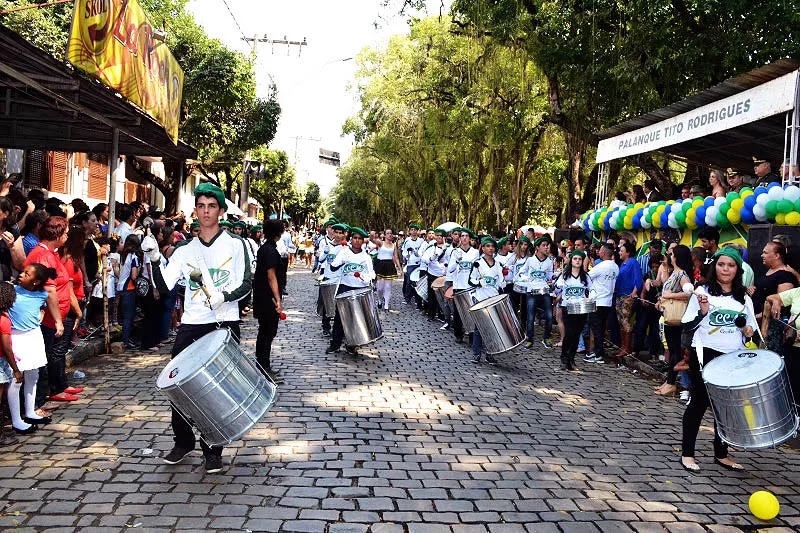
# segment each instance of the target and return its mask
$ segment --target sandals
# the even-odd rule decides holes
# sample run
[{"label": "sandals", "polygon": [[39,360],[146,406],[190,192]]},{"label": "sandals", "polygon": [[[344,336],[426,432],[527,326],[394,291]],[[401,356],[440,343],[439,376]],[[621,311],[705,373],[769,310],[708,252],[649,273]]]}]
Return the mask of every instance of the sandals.
[{"label": "sandals", "polygon": [[700,467],[696,462],[687,464],[683,462],[684,457],[680,457],[679,461],[682,467],[687,471],[691,473],[697,473],[701,471]]},{"label": "sandals", "polygon": [[729,464],[724,463],[719,459],[715,457],[714,459],[714,463],[730,471],[743,472],[745,471],[745,468],[741,465],[735,462],[732,462]]}]

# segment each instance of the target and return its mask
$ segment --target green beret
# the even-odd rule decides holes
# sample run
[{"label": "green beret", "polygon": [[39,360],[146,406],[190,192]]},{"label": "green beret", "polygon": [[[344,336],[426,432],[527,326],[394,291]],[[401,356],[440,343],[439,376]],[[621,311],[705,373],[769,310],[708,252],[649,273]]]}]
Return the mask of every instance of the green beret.
[{"label": "green beret", "polygon": [[552,243],[552,240],[550,236],[546,234],[539,237],[535,239],[534,244],[534,246],[538,246],[544,242],[547,242]]},{"label": "green beret", "polygon": [[221,227],[230,228],[232,227],[232,225],[229,221],[225,220],[221,220],[219,223],[220,228]]},{"label": "green beret", "polygon": [[428,228],[425,231],[427,232],[425,233],[432,232],[434,231],[434,228]]},{"label": "green beret", "polygon": [[471,230],[469,228],[463,227],[459,229],[462,230],[460,231],[467,233],[470,237],[472,239],[476,239],[478,238],[476,234]]},{"label": "green beret", "polygon": [[438,228],[434,230],[434,234],[442,236],[444,236],[447,234],[446,230],[439,228]]},{"label": "green beret", "polygon": [[579,256],[583,259],[585,259],[586,255],[584,251],[578,249],[574,250],[568,255],[571,260],[574,256]]},{"label": "green beret", "polygon": [[481,241],[481,247],[487,244],[491,244],[495,246],[495,249],[497,246],[497,241],[495,241],[495,239],[490,236],[485,236]]},{"label": "green beret", "polygon": [[200,226],[200,224],[198,220],[193,220],[195,221],[192,221],[189,227],[192,229],[196,228]]},{"label": "green beret", "polygon": [[508,238],[507,237],[503,237],[497,241],[497,245],[500,247],[504,246],[508,242]]},{"label": "green beret", "polygon": [[257,225],[253,226],[253,229],[257,231],[262,231],[263,229],[263,225],[261,224],[255,224]]},{"label": "green beret", "polygon": [[337,230],[344,231],[345,232],[349,230],[349,226],[343,223],[337,223],[332,226],[333,230]]},{"label": "green beret", "polygon": [[351,234],[351,238],[354,235],[359,235],[364,238],[368,236],[368,234],[364,229],[357,227],[351,227],[350,230]]},{"label": "green beret", "polygon": [[733,259],[736,263],[740,269],[743,261],[741,256],[738,251],[731,247],[726,246],[726,247],[721,248],[712,256],[716,259],[722,256],[727,256]]},{"label": "green beret", "polygon": [[329,226],[333,226],[339,222],[334,218],[332,217],[324,223],[324,224],[325,227]]},{"label": "green beret", "polygon": [[530,245],[531,243],[530,239],[527,236],[523,235],[518,238],[518,242],[524,242]]},{"label": "green beret", "polygon": [[246,223],[246,222],[239,220],[241,221],[237,221],[232,225],[235,227],[241,228],[246,230],[248,227]]},{"label": "green beret", "polygon": [[408,225],[408,228],[411,229],[422,230],[422,227],[418,224],[414,223],[412,223]]},{"label": "green beret", "polygon": [[221,188],[209,182],[205,182],[197,186],[194,190],[194,197],[203,196],[210,196],[216,199],[221,209],[227,210],[227,205],[224,193]]}]

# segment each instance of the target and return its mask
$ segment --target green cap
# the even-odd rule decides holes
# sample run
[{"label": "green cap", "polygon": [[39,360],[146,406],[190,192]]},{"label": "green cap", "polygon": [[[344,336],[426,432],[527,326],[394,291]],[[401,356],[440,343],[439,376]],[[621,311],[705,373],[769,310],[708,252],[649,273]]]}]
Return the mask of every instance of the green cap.
[{"label": "green cap", "polygon": [[496,249],[497,245],[497,241],[493,238],[490,236],[485,236],[481,241],[481,247],[487,244],[491,244],[495,246]]},{"label": "green cap", "polygon": [[725,246],[727,247],[720,248],[714,255],[715,260],[721,256],[727,256],[733,259],[736,263],[740,269],[743,261],[741,256],[738,251],[731,247]]},{"label": "green cap", "polygon": [[518,242],[524,242],[530,245],[531,243],[530,239],[527,236],[523,235],[518,238]]},{"label": "green cap", "polygon": [[508,238],[507,237],[503,237],[497,241],[497,245],[500,247],[504,246],[508,242]]},{"label": "green cap", "polygon": [[325,227],[332,226],[338,223],[338,221],[334,218],[329,218],[324,224]]},{"label": "green cap", "polygon": [[446,230],[439,228],[438,228],[434,230],[434,234],[437,235],[444,236],[447,234]]},{"label": "green cap", "polygon": [[471,230],[469,228],[463,227],[459,229],[463,232],[466,232],[470,237],[472,239],[476,239],[478,238],[476,234]]},{"label": "green cap", "polygon": [[221,209],[227,210],[227,205],[224,193],[221,188],[211,183],[207,182],[199,185],[194,189],[194,197],[203,196],[212,196],[217,200]]},{"label": "green cap", "polygon": [[222,227],[229,228],[233,227],[233,224],[227,220],[222,220],[219,222],[219,226]]},{"label": "green cap", "polygon": [[409,229],[412,229],[421,230],[422,228],[419,224],[415,223],[410,223],[408,226]]},{"label": "green cap", "polygon": [[434,231],[434,228],[429,228],[431,227],[427,228],[425,231],[427,232],[425,233],[432,232]]},{"label": "green cap", "polygon": [[350,229],[351,237],[354,235],[359,235],[364,238],[368,236],[368,234],[364,229],[357,227],[351,227]]},{"label": "green cap", "polygon": [[195,221],[192,221],[189,227],[192,229],[196,228],[200,226],[200,224],[198,220],[193,220]]},{"label": "green cap", "polygon": [[574,250],[569,254],[569,258],[572,259],[572,257],[577,256],[575,255],[582,257],[580,258],[585,259],[586,255],[584,251],[577,249],[575,250]]},{"label": "green cap", "polygon": [[534,244],[534,246],[538,246],[544,242],[547,242],[552,243],[552,239],[549,235],[545,234],[535,239]]},{"label": "green cap", "polygon": [[349,231],[349,227],[347,224],[341,223],[335,223],[337,224],[333,224],[332,228],[335,230],[338,230],[346,232]]},{"label": "green cap", "polygon": [[234,223],[233,226],[236,227],[247,230],[248,227],[245,221],[239,220]]}]

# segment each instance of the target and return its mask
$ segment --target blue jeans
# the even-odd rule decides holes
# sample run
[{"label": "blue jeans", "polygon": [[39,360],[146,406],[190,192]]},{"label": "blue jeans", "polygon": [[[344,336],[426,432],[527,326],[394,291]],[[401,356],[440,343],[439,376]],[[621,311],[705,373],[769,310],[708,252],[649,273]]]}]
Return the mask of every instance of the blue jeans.
[{"label": "blue jeans", "polygon": [[136,314],[136,293],[132,290],[124,290],[118,293],[122,310],[122,342],[127,347],[130,343],[130,339]]},{"label": "blue jeans", "polygon": [[161,296],[161,303],[163,307],[163,315],[161,325],[161,340],[166,340],[169,336],[173,313],[177,296],[177,284],[169,293]]},{"label": "blue jeans", "polygon": [[473,354],[476,358],[480,358],[483,349],[483,345],[481,336],[477,328],[473,331],[472,346],[472,350]]},{"label": "blue jeans", "polygon": [[534,333],[534,326],[536,318],[535,311],[537,306],[543,310],[545,321],[545,328],[543,340],[551,338],[553,318],[552,300],[550,295],[538,295],[528,294],[527,299],[527,340],[533,343]]}]

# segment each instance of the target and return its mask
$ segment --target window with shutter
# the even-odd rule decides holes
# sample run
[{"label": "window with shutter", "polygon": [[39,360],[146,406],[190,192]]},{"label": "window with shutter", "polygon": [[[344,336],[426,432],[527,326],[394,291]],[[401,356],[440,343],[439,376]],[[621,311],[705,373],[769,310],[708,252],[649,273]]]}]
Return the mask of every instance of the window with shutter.
[{"label": "window with shutter", "polygon": [[125,203],[129,203],[137,200],[137,187],[139,185],[131,181],[126,181],[125,184],[125,196],[124,194]]},{"label": "window with shutter", "polygon": [[70,194],[70,181],[68,171],[68,164],[69,154],[65,152],[48,152],[49,179],[50,183],[49,191],[57,193],[66,194]]},{"label": "window with shutter", "polygon": [[27,150],[25,158],[24,186],[29,189],[36,189],[46,188],[47,182],[47,170],[45,152],[41,150]]},{"label": "window with shutter", "polygon": [[107,157],[102,154],[89,154],[88,191],[88,197],[94,199],[106,200],[107,196],[108,178],[108,170]]}]

